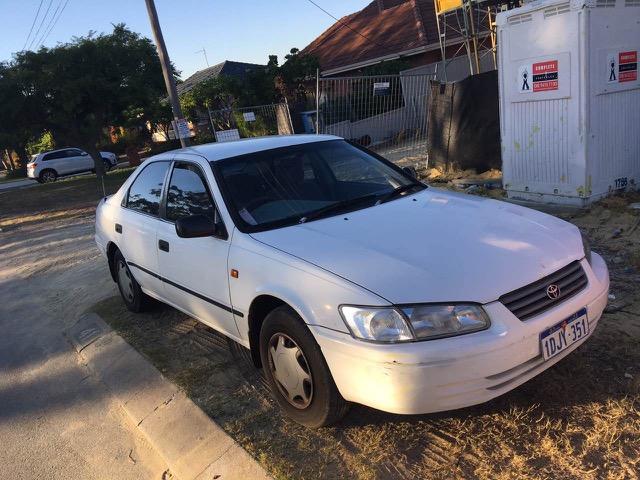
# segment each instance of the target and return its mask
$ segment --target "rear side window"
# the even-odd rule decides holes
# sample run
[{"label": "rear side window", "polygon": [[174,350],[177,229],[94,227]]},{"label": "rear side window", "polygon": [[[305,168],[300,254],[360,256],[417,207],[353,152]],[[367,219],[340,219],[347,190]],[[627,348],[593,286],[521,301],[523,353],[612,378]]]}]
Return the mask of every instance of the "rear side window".
[{"label": "rear side window", "polygon": [[185,163],[183,164],[175,164],[171,177],[167,194],[166,215],[167,219],[174,221],[178,219],[192,215],[205,215],[215,221],[215,208],[212,201],[204,180],[200,171],[196,166]]},{"label": "rear side window", "polygon": [[127,202],[127,207],[144,213],[157,216],[159,213],[160,200],[164,179],[170,162],[153,162],[145,167],[143,171],[139,174],[130,187]]},{"label": "rear side window", "polygon": [[68,155],[66,155],[67,150],[60,150],[62,151],[53,152],[45,155],[43,159],[43,161],[45,161],[57,159],[64,158]]}]

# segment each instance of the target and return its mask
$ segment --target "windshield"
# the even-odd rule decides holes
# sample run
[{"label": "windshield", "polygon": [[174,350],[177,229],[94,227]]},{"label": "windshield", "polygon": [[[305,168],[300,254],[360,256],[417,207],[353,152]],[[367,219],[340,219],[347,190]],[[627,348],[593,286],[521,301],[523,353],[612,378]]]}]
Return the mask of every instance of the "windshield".
[{"label": "windshield", "polygon": [[211,162],[229,209],[237,225],[242,231],[255,232],[313,220],[371,206],[426,187],[394,165],[342,140],[316,142],[264,151],[218,161]]}]

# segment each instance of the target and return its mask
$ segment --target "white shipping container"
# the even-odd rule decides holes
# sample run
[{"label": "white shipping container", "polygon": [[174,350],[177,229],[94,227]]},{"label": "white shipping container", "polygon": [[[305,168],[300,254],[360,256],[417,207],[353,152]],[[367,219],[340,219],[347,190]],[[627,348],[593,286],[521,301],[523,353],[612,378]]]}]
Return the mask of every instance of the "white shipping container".
[{"label": "white shipping container", "polygon": [[509,198],[584,206],[616,190],[637,189],[640,181],[640,83],[638,73],[638,56],[640,49],[640,0],[545,0],[528,3],[521,7],[498,14],[497,21],[501,136],[503,160],[503,182]]}]

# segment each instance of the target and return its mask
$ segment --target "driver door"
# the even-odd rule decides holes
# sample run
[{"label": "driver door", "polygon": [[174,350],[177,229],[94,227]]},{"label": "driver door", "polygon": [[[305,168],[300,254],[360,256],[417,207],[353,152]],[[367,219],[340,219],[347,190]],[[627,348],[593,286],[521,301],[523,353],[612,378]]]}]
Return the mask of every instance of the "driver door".
[{"label": "driver door", "polygon": [[182,238],[177,235],[175,227],[175,220],[192,215],[207,215],[214,221],[219,218],[202,168],[195,162],[175,161],[169,179],[164,208],[163,222],[158,226],[157,235],[160,274],[163,278],[164,297],[169,302],[215,329],[235,338],[240,337],[232,312],[229,289],[229,278],[227,264],[230,241],[226,232],[217,237]]},{"label": "driver door", "polygon": [[90,155],[83,151],[79,149],[67,149],[67,157],[66,159],[68,167],[68,173],[74,173],[79,172],[88,171],[94,168],[94,164],[93,159]]}]

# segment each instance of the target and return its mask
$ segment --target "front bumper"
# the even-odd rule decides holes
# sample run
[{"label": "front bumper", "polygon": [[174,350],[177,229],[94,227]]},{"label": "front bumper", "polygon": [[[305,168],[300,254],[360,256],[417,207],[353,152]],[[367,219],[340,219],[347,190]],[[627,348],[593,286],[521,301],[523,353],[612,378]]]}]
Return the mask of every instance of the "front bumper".
[{"label": "front bumper", "polygon": [[[588,285],[579,294],[535,317],[522,322],[498,301],[487,304],[485,308],[491,319],[491,327],[484,331],[457,337],[393,345],[372,344],[356,340],[346,334],[318,327],[311,327],[321,348],[339,391],[346,400],[366,405],[384,411],[401,414],[421,414],[456,409],[485,402],[515,388],[550,367],[569,354],[588,339],[594,331],[608,300],[609,274],[604,260],[594,252],[591,266],[583,259],[582,264],[588,278]],[[591,333],[561,354],[545,362],[540,351],[539,333],[569,316],[586,306]]]}]

